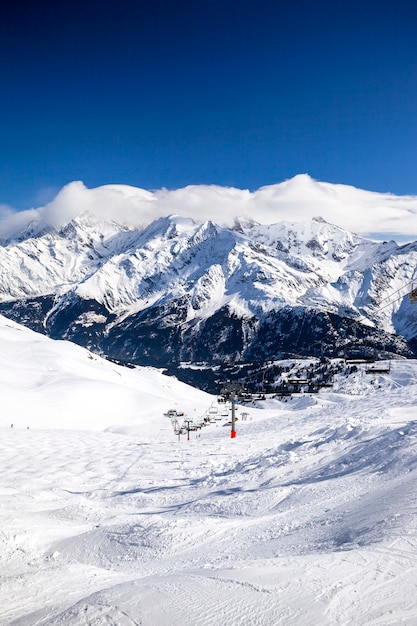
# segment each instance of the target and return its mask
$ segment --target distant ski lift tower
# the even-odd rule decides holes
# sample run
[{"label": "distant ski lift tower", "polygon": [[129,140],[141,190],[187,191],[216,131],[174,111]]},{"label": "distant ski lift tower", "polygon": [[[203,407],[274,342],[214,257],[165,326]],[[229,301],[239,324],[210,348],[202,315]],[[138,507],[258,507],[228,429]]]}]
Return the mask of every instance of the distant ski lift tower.
[{"label": "distant ski lift tower", "polygon": [[231,399],[231,438],[235,438],[236,436],[236,425],[235,427],[236,419],[236,405],[237,399],[235,395],[233,395]]},{"label": "distant ski lift tower", "polygon": [[241,390],[241,385],[237,383],[228,383],[221,391],[221,395],[227,400],[231,401],[231,438],[236,438],[236,429],[235,425],[236,419],[236,412],[237,392]]},{"label": "distant ski lift tower", "polygon": [[415,284],[413,283],[411,291],[409,293],[409,298],[412,304],[417,302],[417,284]]}]

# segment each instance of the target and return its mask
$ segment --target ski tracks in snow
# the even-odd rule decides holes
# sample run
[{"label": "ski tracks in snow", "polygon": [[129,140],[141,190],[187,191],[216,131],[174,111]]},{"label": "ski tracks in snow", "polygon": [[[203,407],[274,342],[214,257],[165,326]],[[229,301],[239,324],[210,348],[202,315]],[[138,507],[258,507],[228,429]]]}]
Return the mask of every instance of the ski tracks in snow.
[{"label": "ski tracks in snow", "polygon": [[3,429],[0,448],[3,465],[0,479],[1,555],[2,581],[0,623],[17,626],[107,626],[312,626],[392,626],[417,624],[416,595],[417,498],[415,494],[417,435],[415,422],[389,424],[390,408],[386,404],[381,418],[371,413],[372,403],[364,406],[362,422],[356,401],[297,411],[283,411],[240,425],[237,440],[231,441],[225,428],[204,429],[201,437],[186,441],[167,440],[143,443],[132,434],[120,435],[108,432]]}]

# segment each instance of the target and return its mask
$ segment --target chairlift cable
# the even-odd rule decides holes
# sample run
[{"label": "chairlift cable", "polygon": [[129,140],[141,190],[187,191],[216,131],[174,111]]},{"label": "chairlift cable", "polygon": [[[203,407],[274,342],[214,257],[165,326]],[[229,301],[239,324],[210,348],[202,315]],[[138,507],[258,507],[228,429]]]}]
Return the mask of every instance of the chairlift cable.
[{"label": "chairlift cable", "polygon": [[[381,300],[383,304],[386,300],[390,300],[388,303],[378,307],[375,311],[376,313],[381,311],[402,299],[406,295],[404,292],[405,289],[411,287],[416,284],[416,280],[411,280]],[[353,332],[356,338],[356,325],[361,324],[363,320],[368,322],[368,316],[363,315],[357,319],[351,318],[354,326]],[[311,348],[321,343],[321,339],[309,345]],[[399,298],[392,300],[393,296],[394,296],[400,292],[403,292]],[[298,345],[299,338],[298,337],[297,344]]]},{"label": "chairlift cable", "polygon": [[[401,296],[393,300],[391,298],[406,288],[415,284],[415,280],[410,281],[389,295],[383,298],[381,302],[383,302],[389,299],[391,300],[383,306],[378,307],[375,312],[381,311],[402,299],[406,294],[403,293]],[[356,320],[355,319],[356,323],[361,323],[361,320],[365,320],[369,319],[363,315]]]}]

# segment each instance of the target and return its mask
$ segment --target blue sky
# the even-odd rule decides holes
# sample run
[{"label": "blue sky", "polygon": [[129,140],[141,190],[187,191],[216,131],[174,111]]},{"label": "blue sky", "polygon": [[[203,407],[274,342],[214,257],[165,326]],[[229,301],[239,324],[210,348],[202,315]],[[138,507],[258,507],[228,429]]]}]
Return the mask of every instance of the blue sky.
[{"label": "blue sky", "polygon": [[352,185],[367,190],[417,195],[417,42],[416,37],[417,5],[409,2],[327,2],[248,0],[121,0],[41,2],[24,3],[17,0],[0,8],[0,203],[20,210],[48,202],[65,184],[80,179],[90,188],[109,183],[123,183],[147,189],[177,188],[190,184],[212,184],[254,189],[308,172],[315,180]]}]

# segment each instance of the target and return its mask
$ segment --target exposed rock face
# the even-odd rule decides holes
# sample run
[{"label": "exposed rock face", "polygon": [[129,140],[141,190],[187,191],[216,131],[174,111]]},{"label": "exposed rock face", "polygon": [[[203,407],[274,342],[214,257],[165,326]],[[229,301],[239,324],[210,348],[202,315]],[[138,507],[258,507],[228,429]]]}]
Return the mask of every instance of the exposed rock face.
[{"label": "exposed rock face", "polygon": [[175,216],[158,219],[142,231],[131,230],[117,224],[99,221],[83,213],[59,231],[46,227],[32,227],[15,239],[3,243],[0,249],[0,313],[55,338],[65,338],[120,360],[163,367],[185,361],[204,361],[212,364],[275,359],[293,355],[338,355],[351,343],[368,344],[382,350],[410,357],[417,342],[417,313],[408,297],[417,264],[417,243],[399,247],[395,242],[378,243],[349,233],[318,218],[302,223],[282,223],[268,226],[238,219],[232,229],[222,228],[210,221],[202,224]]}]

